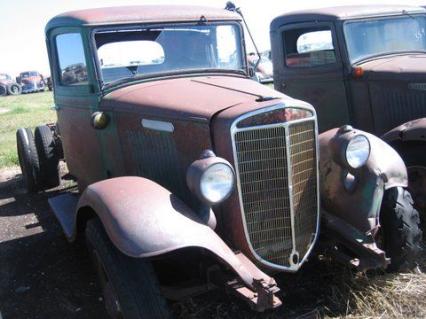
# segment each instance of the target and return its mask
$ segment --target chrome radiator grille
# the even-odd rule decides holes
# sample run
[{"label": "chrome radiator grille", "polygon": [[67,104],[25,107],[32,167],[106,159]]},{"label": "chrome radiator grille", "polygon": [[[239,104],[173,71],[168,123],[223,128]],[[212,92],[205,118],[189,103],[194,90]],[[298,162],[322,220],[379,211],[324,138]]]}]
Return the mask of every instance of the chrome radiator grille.
[{"label": "chrome radiator grille", "polygon": [[318,215],[316,143],[315,138],[315,122],[312,120],[300,122],[247,128],[235,131],[233,136],[236,166],[239,185],[240,199],[246,225],[246,235],[255,254],[262,260],[283,268],[292,268],[296,267],[308,251],[317,229]]}]

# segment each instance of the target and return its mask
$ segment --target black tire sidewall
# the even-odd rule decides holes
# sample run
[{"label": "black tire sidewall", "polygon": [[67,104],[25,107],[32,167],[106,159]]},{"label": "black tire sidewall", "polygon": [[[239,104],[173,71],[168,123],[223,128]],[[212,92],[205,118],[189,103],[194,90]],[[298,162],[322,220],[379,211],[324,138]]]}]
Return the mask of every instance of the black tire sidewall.
[{"label": "black tire sidewall", "polygon": [[[22,89],[21,88],[18,84],[11,84],[8,89],[8,94],[13,95],[17,95],[21,94]],[[13,88],[16,88],[17,89],[16,93]]]},{"label": "black tire sidewall", "polygon": [[407,270],[416,266],[416,259],[421,251],[422,233],[420,226],[420,220],[418,211],[414,208],[410,193],[405,189],[401,187],[395,187],[386,191],[384,195],[380,216],[381,230],[384,242],[384,249],[387,257],[391,258],[391,263],[388,267],[388,271],[394,271]]},{"label": "black tire sidewall", "polygon": [[95,218],[88,221],[85,233],[86,237],[86,242],[89,252],[93,257],[96,253],[100,260],[107,276],[113,287],[119,301],[122,313],[124,319],[161,319],[171,318],[170,312],[166,301],[160,292],[158,281],[154,271],[150,263],[139,258],[131,258],[121,253],[110,241],[99,219]]},{"label": "black tire sidewall", "polygon": [[6,96],[8,92],[7,89],[8,88],[3,85],[0,85],[0,96]]}]

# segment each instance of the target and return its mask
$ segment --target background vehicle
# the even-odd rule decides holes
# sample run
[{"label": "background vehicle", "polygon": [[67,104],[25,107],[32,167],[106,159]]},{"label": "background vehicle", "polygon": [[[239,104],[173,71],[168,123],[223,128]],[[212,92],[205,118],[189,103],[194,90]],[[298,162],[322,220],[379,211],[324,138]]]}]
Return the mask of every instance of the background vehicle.
[{"label": "background vehicle", "polygon": [[426,214],[426,159],[425,155],[426,111],[426,10],[419,7],[397,6],[371,6],[337,7],[303,11],[285,14],[274,19],[271,24],[271,40],[274,70],[275,89],[313,104],[317,110],[320,132],[349,122],[359,128],[380,136],[397,150],[404,160],[409,173],[409,188],[414,197],[417,208]]},{"label": "background vehicle", "polygon": [[22,93],[28,93],[41,92],[45,90],[46,86],[46,84],[43,75],[36,71],[27,71],[25,72],[21,72],[19,76],[17,78],[17,82],[21,84],[22,88]]},{"label": "background vehicle", "polygon": [[9,75],[4,73],[0,73],[0,96],[4,96],[9,94],[12,95],[17,95],[21,93],[21,86],[11,79],[13,78]]},{"label": "background vehicle", "polygon": [[[100,277],[107,309],[113,318],[166,318],[169,313],[164,299],[179,299],[220,286],[228,288],[258,311],[276,308],[282,303],[275,294],[280,290],[269,273],[297,271],[308,258],[318,237],[319,223],[319,171],[330,178],[322,181],[331,191],[322,198],[334,214],[326,214],[325,219],[337,235],[331,235],[333,246],[340,245],[351,251],[351,259],[357,258],[361,269],[385,267],[390,263],[395,269],[411,264],[418,249],[419,232],[415,218],[417,212],[404,200],[404,209],[393,210],[394,200],[409,197],[403,189],[407,182],[403,162],[393,149],[375,137],[346,126],[318,137],[315,111],[311,105],[291,98],[251,80],[246,58],[241,17],[231,5],[228,10],[180,6],[141,6],[137,7],[105,8],[72,12],[55,17],[47,25],[46,32],[58,121],[57,125],[36,127],[33,139],[31,130],[21,128],[17,133],[18,151],[22,170],[27,186],[33,190],[44,189],[58,185],[58,163],[63,153],[70,173],[78,182],[79,193],[66,193],[50,199],[50,204],[70,242],[84,234]],[[376,245],[381,207],[390,223],[380,229],[386,231],[383,249]],[[87,71],[87,76],[68,81],[67,69],[74,64]],[[384,189],[394,189],[397,197],[383,200],[392,207],[381,206]],[[343,183],[333,180],[345,172],[350,190],[345,191]],[[376,154],[387,154],[394,164],[386,167]],[[394,218],[409,219],[401,231]],[[323,150],[320,161],[318,157],[319,144]]]}]

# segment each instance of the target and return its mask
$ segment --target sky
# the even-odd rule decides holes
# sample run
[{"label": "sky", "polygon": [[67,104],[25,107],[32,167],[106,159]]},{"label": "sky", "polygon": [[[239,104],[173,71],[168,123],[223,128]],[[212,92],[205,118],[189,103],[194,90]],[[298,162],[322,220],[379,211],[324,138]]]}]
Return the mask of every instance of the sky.
[{"label": "sky", "polygon": [[[0,73],[6,72],[15,77],[19,72],[29,70],[36,70],[46,75],[50,74],[44,35],[44,27],[50,18],[63,12],[88,8],[130,5],[153,4],[171,4],[204,5],[223,8],[227,0],[155,0],[73,0],[69,1],[53,0],[0,0]],[[303,9],[340,5],[363,4],[371,4],[373,0],[306,0],[302,1],[286,0],[235,0],[236,5],[241,8],[257,44],[260,50],[265,50],[269,48],[269,23],[275,17],[285,12]],[[387,4],[426,5],[426,0],[374,0],[375,4]]]}]

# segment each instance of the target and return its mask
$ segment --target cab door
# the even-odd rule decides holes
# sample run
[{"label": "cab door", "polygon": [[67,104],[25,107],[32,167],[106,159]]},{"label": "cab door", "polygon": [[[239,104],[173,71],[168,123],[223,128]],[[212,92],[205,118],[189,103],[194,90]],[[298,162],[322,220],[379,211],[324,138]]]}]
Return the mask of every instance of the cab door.
[{"label": "cab door", "polygon": [[326,22],[314,22],[310,23],[294,24],[285,25],[271,32],[271,36],[274,74],[274,81],[275,89],[295,98],[309,102],[315,107],[318,118],[319,128],[321,132],[341,125],[350,123],[343,66],[336,39],[334,24]]},{"label": "cab door", "polygon": [[92,113],[98,108],[99,93],[93,73],[93,67],[88,57],[90,53],[88,46],[88,40],[81,28],[58,28],[48,33],[48,48],[52,77],[54,85],[54,100],[58,119],[57,123],[63,146],[65,158],[70,174],[77,178],[80,190],[92,183],[106,178],[101,147],[96,131],[91,124]]}]

